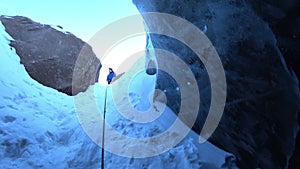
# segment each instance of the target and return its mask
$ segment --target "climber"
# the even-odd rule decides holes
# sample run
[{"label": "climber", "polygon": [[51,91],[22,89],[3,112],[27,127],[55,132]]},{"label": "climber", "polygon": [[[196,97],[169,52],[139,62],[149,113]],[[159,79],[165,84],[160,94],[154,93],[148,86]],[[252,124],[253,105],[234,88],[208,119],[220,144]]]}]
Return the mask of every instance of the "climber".
[{"label": "climber", "polygon": [[116,75],[112,68],[109,68],[109,74],[107,75],[107,79],[106,80],[108,83],[109,85],[112,81],[112,80]]}]

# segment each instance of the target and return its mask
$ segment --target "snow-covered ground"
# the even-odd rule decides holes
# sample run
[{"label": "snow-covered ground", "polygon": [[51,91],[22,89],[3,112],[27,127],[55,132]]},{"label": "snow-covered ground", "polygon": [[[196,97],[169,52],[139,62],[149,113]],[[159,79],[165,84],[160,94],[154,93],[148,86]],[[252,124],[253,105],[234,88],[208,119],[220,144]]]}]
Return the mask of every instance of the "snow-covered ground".
[{"label": "snow-covered ground", "polygon": [[[101,148],[96,144],[101,144],[102,131],[95,130],[100,123],[96,119],[102,116],[104,108],[104,102],[106,86],[98,84],[93,85],[84,93],[72,97],[42,85],[30,78],[16,53],[14,48],[9,46],[9,41],[13,39],[5,31],[4,26],[0,23],[0,100],[0,169],[61,168],[88,169],[100,168],[101,162]],[[113,91],[127,90],[131,106],[139,110],[147,110],[150,106],[148,96],[154,86],[155,78],[142,72],[133,77],[128,88],[121,89],[108,86],[107,91],[106,119],[107,123],[105,145],[109,151],[105,151],[105,168],[147,168],[151,169],[170,168],[187,169],[210,168],[234,168],[234,157],[230,154],[219,149],[208,142],[198,144],[199,136],[192,131],[178,144],[153,157],[137,158],[138,154],[151,154],[154,144],[150,142],[144,142],[143,149],[136,147],[140,143],[123,140],[124,136],[136,139],[150,138],[158,136],[169,128],[177,118],[167,106],[157,119],[148,123],[138,123],[123,117],[120,111],[126,111],[128,106],[127,102],[115,104],[114,97],[119,95]],[[162,149],[158,142],[153,148]],[[97,106],[97,110],[92,106],[95,102]],[[119,155],[111,151],[118,151]],[[130,152],[133,148],[136,152]],[[133,154],[129,157],[128,152]],[[90,133],[94,136],[89,137]]]}]

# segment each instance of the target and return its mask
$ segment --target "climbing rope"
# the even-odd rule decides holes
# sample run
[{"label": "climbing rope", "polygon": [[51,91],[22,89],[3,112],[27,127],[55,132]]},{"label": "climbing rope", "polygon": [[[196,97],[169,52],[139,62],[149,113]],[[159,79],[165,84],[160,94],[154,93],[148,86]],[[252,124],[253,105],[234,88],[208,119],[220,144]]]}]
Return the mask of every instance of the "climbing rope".
[{"label": "climbing rope", "polygon": [[101,169],[104,169],[104,144],[105,128],[105,123],[106,111],[106,107],[107,91],[107,87],[106,85],[105,94],[104,106],[103,117],[103,125],[102,130],[103,128],[102,133],[102,150],[101,155],[102,153],[101,162]]}]

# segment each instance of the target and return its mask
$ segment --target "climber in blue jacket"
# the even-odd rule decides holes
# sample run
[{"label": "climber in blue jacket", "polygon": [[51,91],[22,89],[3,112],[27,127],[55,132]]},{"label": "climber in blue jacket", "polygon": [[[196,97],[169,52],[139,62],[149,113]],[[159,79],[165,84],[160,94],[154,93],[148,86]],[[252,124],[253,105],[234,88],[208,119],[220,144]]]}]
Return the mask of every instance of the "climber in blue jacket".
[{"label": "climber in blue jacket", "polygon": [[112,80],[116,75],[112,68],[109,68],[109,74],[107,75],[107,79],[106,80],[108,83],[109,85],[112,81]]}]

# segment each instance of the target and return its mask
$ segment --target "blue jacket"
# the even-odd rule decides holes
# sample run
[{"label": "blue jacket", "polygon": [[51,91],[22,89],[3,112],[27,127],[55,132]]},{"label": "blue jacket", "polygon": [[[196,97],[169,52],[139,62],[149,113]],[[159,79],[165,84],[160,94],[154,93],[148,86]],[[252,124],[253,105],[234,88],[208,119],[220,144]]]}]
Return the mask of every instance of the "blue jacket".
[{"label": "blue jacket", "polygon": [[110,72],[107,77],[107,81],[111,81],[114,76],[115,78],[115,73],[114,72]]}]

